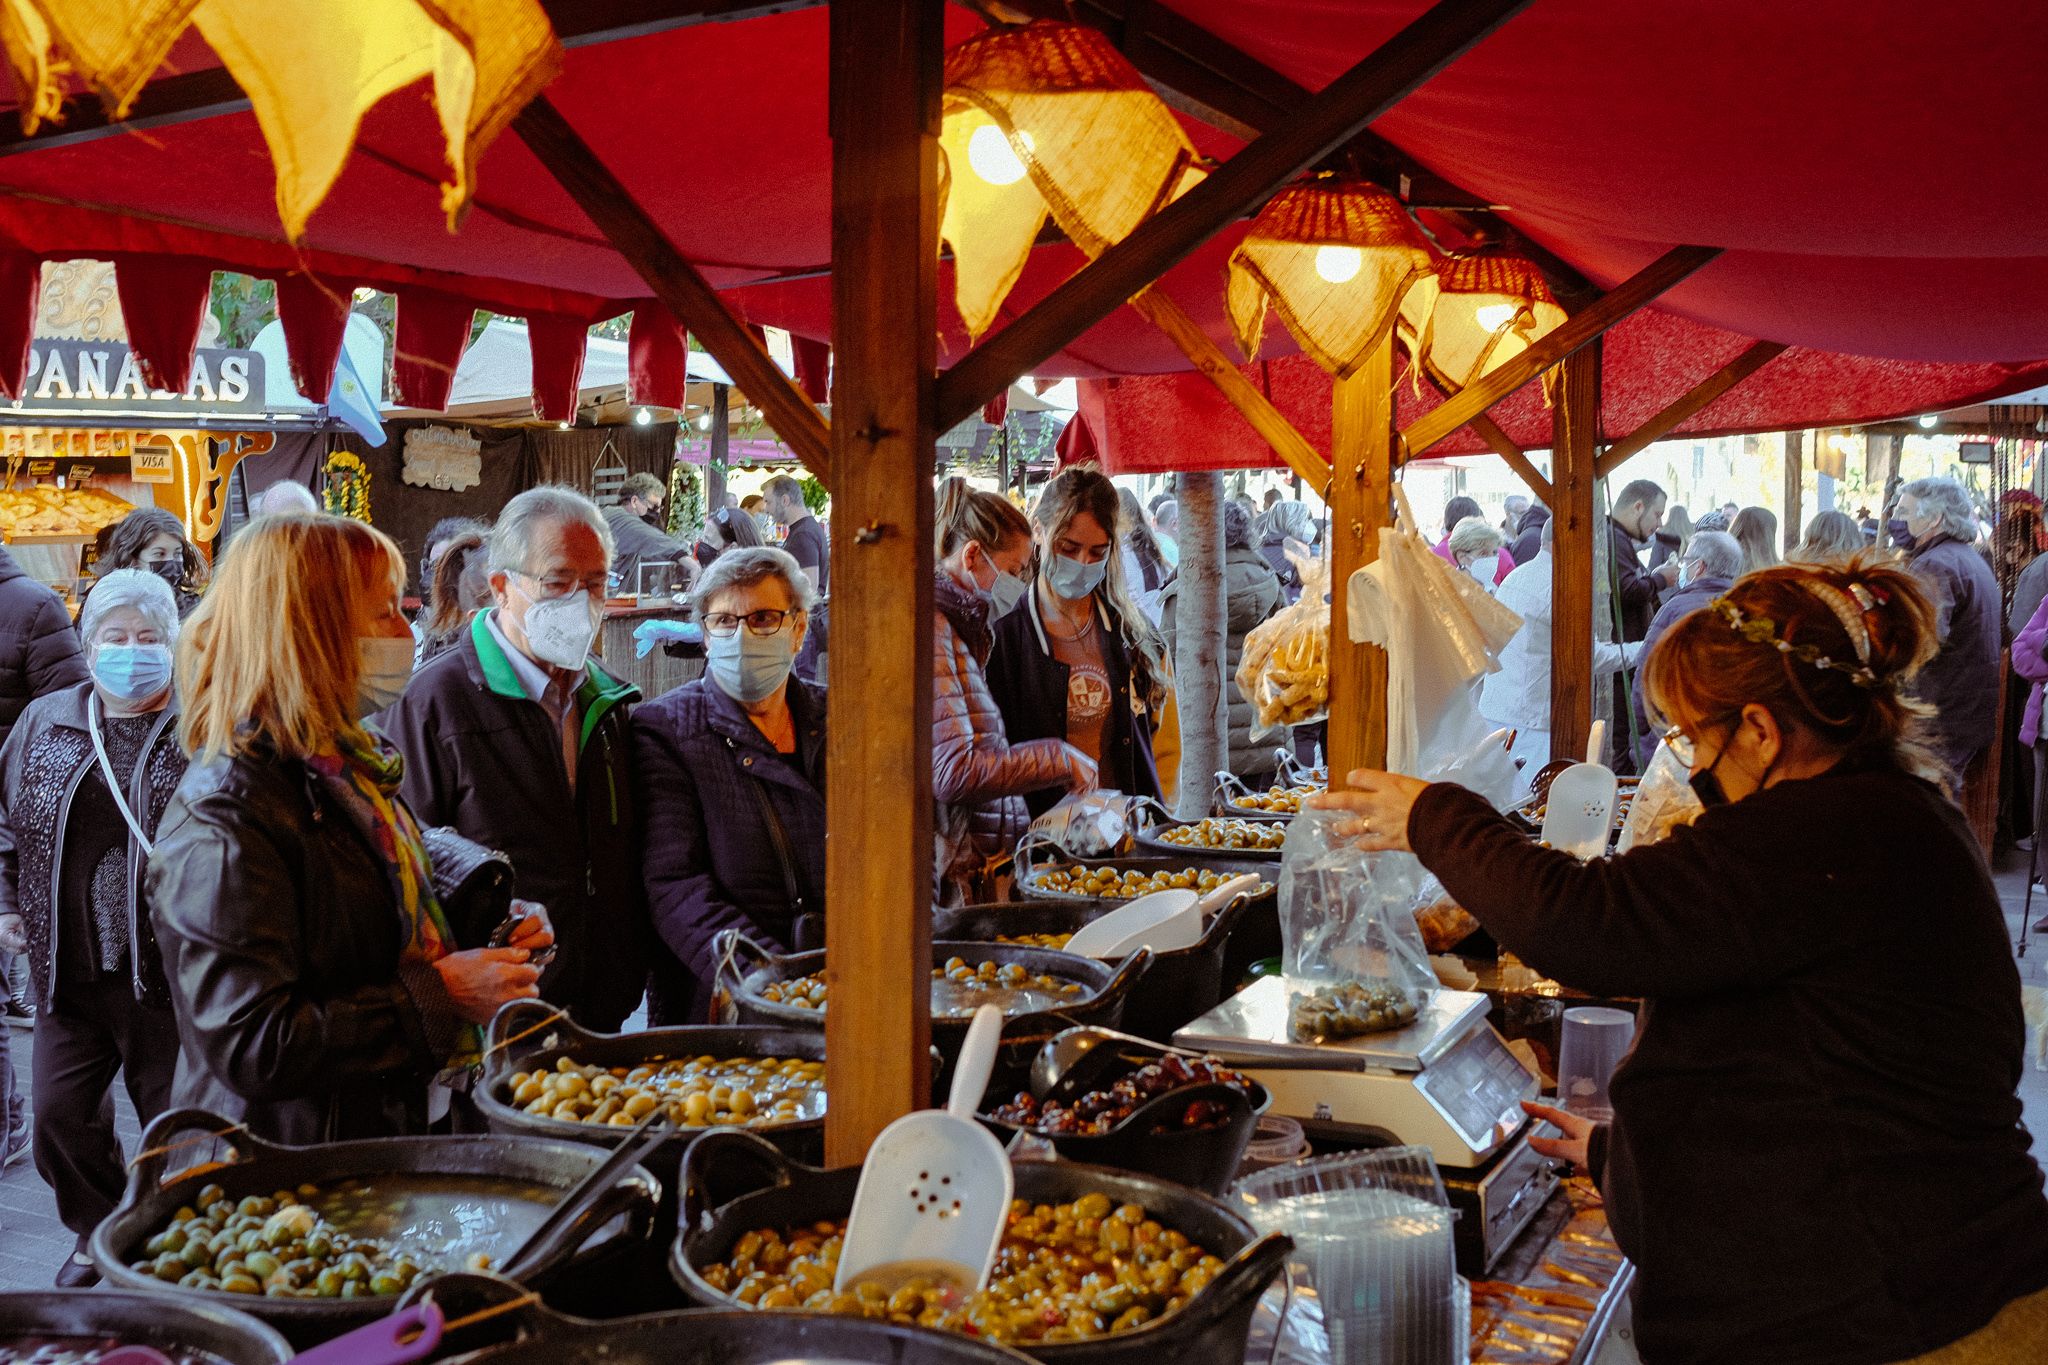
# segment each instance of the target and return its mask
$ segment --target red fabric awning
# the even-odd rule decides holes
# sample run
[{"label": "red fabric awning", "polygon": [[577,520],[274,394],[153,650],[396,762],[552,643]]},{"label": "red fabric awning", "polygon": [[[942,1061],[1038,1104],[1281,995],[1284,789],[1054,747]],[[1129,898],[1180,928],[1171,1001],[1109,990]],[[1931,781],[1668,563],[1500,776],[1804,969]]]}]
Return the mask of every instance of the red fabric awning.
[{"label": "red fabric awning", "polygon": [[[1755,336],[1796,346],[1697,419],[1702,429],[1847,422],[1921,411],[2039,381],[2028,371],[1995,368],[2048,357],[2048,125],[2035,110],[2039,60],[2048,50],[2048,7],[1972,0],[1937,7],[1900,0],[1665,0],[1543,0],[1439,75],[1375,126],[1419,161],[1499,205],[1511,221],[1599,283],[1612,283],[1679,241],[1729,250],[1658,304],[1660,313],[1707,326],[1613,341],[1608,358],[1609,424],[1620,429],[1676,392]],[[441,135],[419,90],[408,90],[370,113],[356,154],[297,253],[280,240],[268,156],[250,114],[232,115],[0,159],[0,251],[27,256],[175,257],[270,276],[307,272],[329,287],[363,284],[442,297],[534,319],[597,319],[635,305],[648,291],[513,135],[500,138],[481,164],[477,199],[459,235],[446,232],[439,208]],[[829,158],[824,10],[818,9],[577,47],[550,95],[668,233],[751,322],[829,338]],[[1320,87],[1425,8],[1425,0],[1160,0],[1310,88]],[[1186,360],[1126,309],[1043,367],[1043,374],[1140,375],[1186,370]],[[1169,276],[1166,289],[1226,346],[1221,297],[1228,239],[1206,247]],[[1013,317],[1079,265],[1070,248],[1041,248],[1007,307]],[[958,359],[967,342],[945,305],[941,358]],[[204,45],[188,37],[174,56],[181,71],[208,62]],[[972,13],[954,8],[947,18],[954,39],[979,29]],[[1231,138],[1195,128],[1204,152],[1229,155]],[[1621,368],[1632,354],[1658,371],[1638,379]],[[293,338],[318,366],[320,336]]]}]

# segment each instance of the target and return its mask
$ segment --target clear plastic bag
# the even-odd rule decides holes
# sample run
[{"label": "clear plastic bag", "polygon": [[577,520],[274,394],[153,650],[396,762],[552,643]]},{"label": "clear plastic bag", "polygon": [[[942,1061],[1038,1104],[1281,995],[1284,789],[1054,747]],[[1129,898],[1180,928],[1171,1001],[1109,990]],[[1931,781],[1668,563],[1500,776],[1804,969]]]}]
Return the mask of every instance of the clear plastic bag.
[{"label": "clear plastic bag", "polygon": [[1478,919],[1451,898],[1438,878],[1425,870],[1410,909],[1423,939],[1425,947],[1430,953],[1444,953],[1481,927]]},{"label": "clear plastic bag", "polygon": [[1326,561],[1289,555],[1303,581],[1300,598],[1248,633],[1235,681],[1241,695],[1255,706],[1255,719],[1249,736],[1256,741],[1292,726],[1325,718],[1328,706],[1330,629],[1329,568]]},{"label": "clear plastic bag", "polygon": [[1279,906],[1291,1033],[1299,1041],[1329,1040],[1401,1028],[1413,1021],[1436,982],[1413,910],[1423,874],[1417,858],[1406,853],[1368,853],[1333,834],[1342,812],[1306,811],[1292,822],[1283,853]]},{"label": "clear plastic bag", "polygon": [[1678,760],[1669,745],[1660,742],[1632,798],[1625,826],[1617,844],[1617,852],[1625,852],[1636,845],[1660,842],[1676,827],[1692,824],[1705,810],[1691,786],[1689,769]]}]

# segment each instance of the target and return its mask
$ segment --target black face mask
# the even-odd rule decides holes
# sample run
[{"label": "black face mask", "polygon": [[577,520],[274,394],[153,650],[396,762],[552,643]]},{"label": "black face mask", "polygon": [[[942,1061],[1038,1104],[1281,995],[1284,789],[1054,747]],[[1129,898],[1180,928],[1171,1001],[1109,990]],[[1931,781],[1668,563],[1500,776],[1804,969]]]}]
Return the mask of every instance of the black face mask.
[{"label": "black face mask", "polygon": [[159,561],[143,566],[163,579],[174,588],[181,584],[184,576],[184,564],[181,558]]},{"label": "black face mask", "polygon": [[1729,800],[1714,770],[1718,767],[1721,756],[1717,755],[1715,761],[1708,768],[1690,776],[1688,783],[1704,808],[1710,808],[1729,804]]},{"label": "black face mask", "polygon": [[1887,523],[1887,529],[1892,543],[1901,550],[1909,550],[1913,548],[1917,539],[1909,530],[1908,522],[1904,519],[1894,518]]}]

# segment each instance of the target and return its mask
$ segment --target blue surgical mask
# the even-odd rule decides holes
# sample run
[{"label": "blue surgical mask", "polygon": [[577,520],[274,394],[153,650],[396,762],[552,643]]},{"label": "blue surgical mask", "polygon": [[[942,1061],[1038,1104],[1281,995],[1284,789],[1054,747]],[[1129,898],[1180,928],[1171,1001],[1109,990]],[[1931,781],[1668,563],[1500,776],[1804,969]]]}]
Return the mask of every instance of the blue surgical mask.
[{"label": "blue surgical mask", "polygon": [[1104,580],[1107,570],[1107,560],[1092,564],[1085,564],[1054,552],[1050,557],[1044,571],[1048,584],[1057,596],[1066,601],[1080,600],[1094,593]]},{"label": "blue surgical mask", "polygon": [[139,702],[158,696],[169,686],[172,676],[172,656],[168,647],[160,644],[121,645],[105,644],[95,647],[91,667],[94,682],[108,695],[127,703]]},{"label": "blue surgical mask", "polygon": [[1909,550],[1914,547],[1917,537],[1910,531],[1908,522],[1901,518],[1892,518],[1887,525],[1888,532],[1893,545],[1902,550]]},{"label": "blue surgical mask", "polygon": [[998,618],[1012,610],[1028,591],[1027,583],[1017,575],[1004,571],[999,571],[997,579],[988,592],[987,597],[991,604],[991,616]]},{"label": "blue surgical mask", "polygon": [[1689,586],[1693,577],[1690,564],[1681,564],[1677,580],[1677,587],[1683,589]]},{"label": "blue surgical mask", "polygon": [[786,620],[782,629],[772,636],[756,636],[741,622],[730,636],[706,635],[707,668],[718,688],[745,705],[761,702],[776,691],[789,675],[793,662],[792,633]]}]

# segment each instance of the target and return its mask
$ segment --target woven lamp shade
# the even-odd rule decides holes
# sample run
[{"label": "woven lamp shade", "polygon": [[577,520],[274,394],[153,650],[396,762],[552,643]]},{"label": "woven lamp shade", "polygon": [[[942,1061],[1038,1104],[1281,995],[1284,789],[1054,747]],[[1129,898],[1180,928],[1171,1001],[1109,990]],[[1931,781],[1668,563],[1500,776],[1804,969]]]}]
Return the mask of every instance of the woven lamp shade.
[{"label": "woven lamp shade", "polygon": [[1067,23],[1037,22],[983,33],[958,45],[947,54],[941,144],[948,167],[940,236],[953,250],[957,307],[971,334],[978,337],[994,320],[1049,212],[1064,234],[1093,259],[1197,180],[1196,153],[1178,121],[1122,55],[1095,29]]},{"label": "woven lamp shade", "polygon": [[1230,259],[1226,302],[1237,338],[1248,360],[1258,355],[1269,306],[1274,309],[1305,352],[1340,379],[1351,375],[1393,326],[1401,301],[1431,269],[1428,248],[1397,197],[1368,182],[1331,178],[1285,188],[1267,203]]},{"label": "woven lamp shade", "polygon": [[1524,257],[1510,252],[1482,251],[1437,257],[1433,279],[1410,293],[1401,308],[1401,330],[1411,352],[1441,384],[1455,392],[1521,352],[1563,323],[1568,316],[1555,300],[1540,271]]}]

